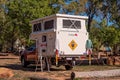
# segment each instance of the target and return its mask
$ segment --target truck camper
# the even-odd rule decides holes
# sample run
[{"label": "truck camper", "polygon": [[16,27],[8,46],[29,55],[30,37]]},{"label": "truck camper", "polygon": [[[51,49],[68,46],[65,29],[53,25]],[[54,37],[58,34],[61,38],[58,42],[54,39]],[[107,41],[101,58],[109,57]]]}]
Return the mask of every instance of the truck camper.
[{"label": "truck camper", "polygon": [[[30,22],[32,25],[32,31],[30,35],[30,39],[36,41],[36,44],[33,50],[32,51],[28,51],[22,52],[21,57],[21,61],[23,66],[25,67],[32,62],[36,62],[39,58],[42,58],[44,64],[43,68],[45,69],[48,64],[50,65],[55,65],[57,66],[64,65],[66,70],[68,70],[72,69],[73,65],[73,62],[77,60],[82,55],[86,52],[85,44],[88,39],[88,33],[86,29],[86,20],[89,18],[86,16],[70,15],[66,14],[56,14],[42,18],[36,19]],[[45,57],[47,57],[48,61],[48,63],[47,62]],[[26,55],[24,54],[27,53]],[[29,53],[29,57],[28,55]],[[30,55],[31,54],[33,55]]]}]

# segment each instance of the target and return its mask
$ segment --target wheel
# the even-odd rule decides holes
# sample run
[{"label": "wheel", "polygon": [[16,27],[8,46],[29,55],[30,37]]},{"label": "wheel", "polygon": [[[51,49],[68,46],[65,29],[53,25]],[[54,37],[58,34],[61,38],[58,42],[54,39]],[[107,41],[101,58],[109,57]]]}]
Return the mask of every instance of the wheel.
[{"label": "wheel", "polygon": [[65,65],[65,69],[68,70],[70,70],[74,67],[71,65]]},{"label": "wheel", "polygon": [[24,56],[21,60],[21,63],[23,67],[27,67],[28,63],[25,61]]}]

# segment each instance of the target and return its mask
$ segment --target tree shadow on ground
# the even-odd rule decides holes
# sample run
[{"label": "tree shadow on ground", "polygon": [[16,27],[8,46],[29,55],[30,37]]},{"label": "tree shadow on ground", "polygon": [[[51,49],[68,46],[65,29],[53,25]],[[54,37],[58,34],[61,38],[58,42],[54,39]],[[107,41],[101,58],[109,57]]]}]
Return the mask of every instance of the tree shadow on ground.
[{"label": "tree shadow on ground", "polygon": [[0,58],[0,60],[7,59],[11,59],[9,60],[14,59],[18,59],[16,58]]},{"label": "tree shadow on ground", "polygon": [[[106,63],[106,59],[98,59],[100,60],[95,59],[93,60],[91,60],[91,65],[105,65]],[[76,63],[76,65],[89,65],[89,60],[77,60]]]},{"label": "tree shadow on ground", "polygon": [[[1,67],[10,68],[8,69],[16,70],[29,71],[35,72],[36,66],[34,65],[30,65],[27,67],[25,68],[21,66],[23,65],[19,64],[7,64],[4,66],[0,66]],[[50,68],[50,71],[65,71],[65,69],[62,69],[58,68],[60,69],[56,68]],[[37,71],[41,71],[41,68],[39,66]],[[45,70],[43,71],[47,71],[49,70]]]},{"label": "tree shadow on ground", "polygon": [[51,79],[43,78],[33,77],[29,77],[30,80],[49,80]]}]

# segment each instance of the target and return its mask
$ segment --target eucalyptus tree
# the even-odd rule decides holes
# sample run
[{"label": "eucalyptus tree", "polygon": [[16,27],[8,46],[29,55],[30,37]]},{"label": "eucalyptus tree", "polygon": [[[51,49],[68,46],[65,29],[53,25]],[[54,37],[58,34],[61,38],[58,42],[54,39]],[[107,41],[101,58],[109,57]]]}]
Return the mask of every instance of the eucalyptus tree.
[{"label": "eucalyptus tree", "polygon": [[101,20],[103,21],[99,23],[97,22],[96,22],[94,27],[91,28],[90,38],[92,39],[94,46],[95,49],[96,47],[97,51],[100,47],[102,45],[106,43],[107,43],[113,48],[116,44],[120,42],[120,30],[113,25],[108,26],[106,20],[104,19],[105,20]]},{"label": "eucalyptus tree", "polygon": [[7,11],[8,9],[7,15],[8,15],[11,22],[11,25],[9,25],[9,29],[11,33],[10,32],[11,36],[11,40],[10,42],[13,49],[13,47],[14,43],[17,38],[21,39],[22,41],[24,38],[27,43],[29,40],[29,36],[31,32],[31,28],[30,21],[34,19],[50,15],[56,13],[58,9],[54,8],[51,3],[50,0],[10,0],[8,1],[7,2]]},{"label": "eucalyptus tree", "polygon": [[7,45],[7,41],[5,40],[6,38],[5,34],[6,36],[6,31],[8,24],[7,18],[6,15],[6,5],[5,7],[6,3],[6,0],[1,0],[0,3],[0,49],[1,47],[0,51],[3,50],[1,51],[6,51]]},{"label": "eucalyptus tree", "polygon": [[109,20],[114,24],[116,24],[120,29],[120,0],[104,0],[104,3],[102,8],[101,9],[102,13],[103,12],[104,17],[108,17]]}]

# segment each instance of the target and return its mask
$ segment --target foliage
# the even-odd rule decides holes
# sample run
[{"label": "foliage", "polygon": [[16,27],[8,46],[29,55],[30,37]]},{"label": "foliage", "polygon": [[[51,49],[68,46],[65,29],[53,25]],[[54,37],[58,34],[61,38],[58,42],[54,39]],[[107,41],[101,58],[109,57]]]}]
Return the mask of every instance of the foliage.
[{"label": "foliage", "polygon": [[3,51],[5,51],[7,47],[7,43],[9,45],[5,39],[6,39],[8,35],[5,35],[9,32],[7,32],[7,28],[9,24],[8,17],[6,15],[6,11],[5,10],[6,6],[5,8],[6,0],[1,0],[0,3],[0,49],[4,48],[3,49]]},{"label": "foliage", "polygon": [[107,16],[110,20],[110,21],[114,23],[120,28],[120,0],[104,0],[104,3],[102,8],[101,9],[102,13],[103,12],[104,17],[106,17],[107,19]]},{"label": "foliage", "polygon": [[[17,39],[20,39],[23,43],[23,45],[30,44],[27,42],[31,42],[29,40],[29,36],[31,32],[31,28],[29,22],[34,19],[46,16],[53,14],[57,12],[57,9],[53,8],[52,5],[51,5],[49,0],[40,0],[42,1],[36,0],[5,0],[7,1],[3,0],[1,0],[5,2],[1,2],[0,9],[1,10],[3,11],[0,14],[0,34],[1,32],[0,37],[0,42],[1,46],[6,45],[7,47],[12,49],[13,51],[14,44]],[[10,43],[9,44],[9,45],[6,44]]]},{"label": "foliage", "polygon": [[102,22],[98,24],[98,27],[92,27],[92,32],[91,30],[90,36],[93,42],[94,46],[97,50],[101,47],[100,46],[106,43],[107,43],[112,47],[116,44],[120,42],[120,30],[119,29],[114,27],[115,26],[108,26],[107,27],[106,22],[104,19]]}]

